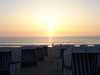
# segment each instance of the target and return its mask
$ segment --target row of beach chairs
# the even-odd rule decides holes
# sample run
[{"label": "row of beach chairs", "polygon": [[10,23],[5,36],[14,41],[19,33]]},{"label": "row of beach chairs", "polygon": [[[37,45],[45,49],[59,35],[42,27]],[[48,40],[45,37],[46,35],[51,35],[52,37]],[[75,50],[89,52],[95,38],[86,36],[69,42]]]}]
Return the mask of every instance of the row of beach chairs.
[{"label": "row of beach chairs", "polygon": [[54,45],[53,48],[54,57],[55,67],[56,70],[64,72],[63,73],[63,75],[98,75],[99,71],[98,70],[100,66],[100,45],[65,45],[59,44],[61,45]]},{"label": "row of beach chairs", "polygon": [[26,45],[22,46],[17,46],[7,47],[1,46],[0,49],[0,75],[19,75],[20,71],[21,66],[22,67],[37,66],[38,65],[37,62],[40,61],[44,61],[44,56],[48,56],[48,46],[46,45],[39,45],[41,46],[35,45],[36,46],[30,45]]}]

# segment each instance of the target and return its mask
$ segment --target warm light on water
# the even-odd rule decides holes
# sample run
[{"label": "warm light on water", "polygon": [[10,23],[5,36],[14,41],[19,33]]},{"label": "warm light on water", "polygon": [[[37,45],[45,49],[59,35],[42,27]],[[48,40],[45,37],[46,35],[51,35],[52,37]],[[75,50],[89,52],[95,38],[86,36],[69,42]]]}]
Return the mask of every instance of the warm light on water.
[{"label": "warm light on water", "polygon": [[48,47],[52,47],[52,45],[48,45]]},{"label": "warm light on water", "polygon": [[37,36],[33,37],[0,37],[0,45],[39,45],[37,44],[41,45],[45,44],[43,45],[48,45],[52,46],[52,44],[100,44],[100,36],[51,36],[53,37],[47,36]]}]

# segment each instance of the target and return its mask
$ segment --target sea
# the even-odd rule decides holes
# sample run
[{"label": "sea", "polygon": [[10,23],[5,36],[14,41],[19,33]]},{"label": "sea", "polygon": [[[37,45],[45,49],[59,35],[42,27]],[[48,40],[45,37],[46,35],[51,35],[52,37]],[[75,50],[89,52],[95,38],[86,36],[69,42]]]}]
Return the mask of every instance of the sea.
[{"label": "sea", "polygon": [[50,46],[52,44],[100,44],[100,36],[0,36],[0,46],[15,46],[19,45],[17,46],[22,45],[46,45]]}]

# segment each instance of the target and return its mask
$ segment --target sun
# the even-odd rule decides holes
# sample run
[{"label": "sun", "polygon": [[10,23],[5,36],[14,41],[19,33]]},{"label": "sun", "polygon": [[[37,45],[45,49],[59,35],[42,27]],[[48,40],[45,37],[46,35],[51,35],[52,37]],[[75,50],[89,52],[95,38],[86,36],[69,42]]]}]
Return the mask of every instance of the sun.
[{"label": "sun", "polygon": [[48,32],[51,33],[54,31],[51,29],[49,29]]}]

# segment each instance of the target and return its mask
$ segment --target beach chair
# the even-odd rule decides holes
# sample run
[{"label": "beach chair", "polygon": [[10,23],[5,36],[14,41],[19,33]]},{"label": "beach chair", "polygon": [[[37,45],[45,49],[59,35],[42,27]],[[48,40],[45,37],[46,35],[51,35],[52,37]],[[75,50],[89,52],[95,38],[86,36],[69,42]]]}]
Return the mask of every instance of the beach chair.
[{"label": "beach chair", "polygon": [[61,53],[60,49],[61,51],[61,45],[55,45],[53,48],[54,60],[55,66],[55,70],[62,71],[62,62]]},{"label": "beach chair", "polygon": [[43,46],[43,54],[44,56],[48,56],[48,46],[46,45],[40,45]]},{"label": "beach chair", "polygon": [[59,44],[61,45],[56,45],[53,47],[54,57],[55,65],[55,69],[59,71],[63,71],[64,60],[63,53],[64,55],[64,50],[65,50],[70,47],[74,45],[65,45]]},{"label": "beach chair", "polygon": [[21,52],[20,48],[16,47],[18,48],[6,47],[0,47],[0,75],[19,75],[20,71],[21,55]]},{"label": "beach chair", "polygon": [[29,46],[25,45],[27,46],[21,46],[21,67],[26,67],[33,66],[37,66],[37,62],[36,49],[34,46]]},{"label": "beach chair", "polygon": [[44,61],[44,55],[43,50],[43,46],[35,46],[36,48],[36,53],[38,61]]},{"label": "beach chair", "polygon": [[64,51],[64,70],[63,75],[98,75],[98,56],[100,52],[98,48],[94,47],[72,47]]},{"label": "beach chair", "polygon": [[[99,54],[98,58],[99,56],[98,65],[98,71],[100,74],[100,52]],[[100,51],[100,44],[95,44],[95,48],[96,46]]]},{"label": "beach chair", "polygon": [[69,48],[73,46],[74,45],[62,45],[61,48],[60,53],[61,51],[61,56],[60,54],[62,61],[62,71],[63,71],[64,59],[64,51]]}]

